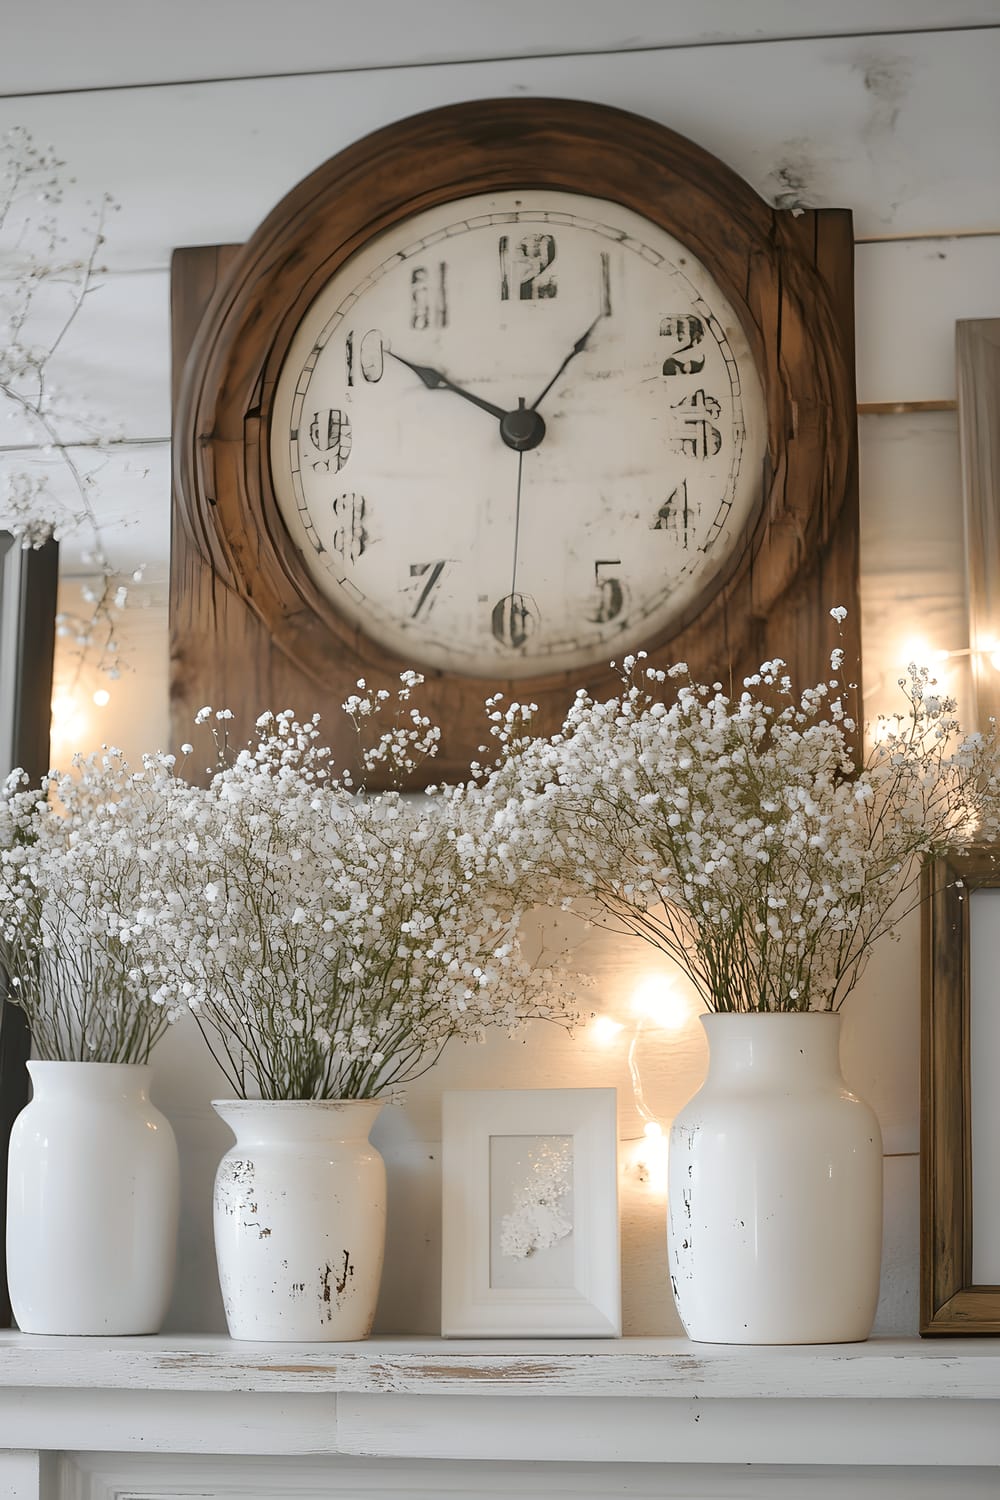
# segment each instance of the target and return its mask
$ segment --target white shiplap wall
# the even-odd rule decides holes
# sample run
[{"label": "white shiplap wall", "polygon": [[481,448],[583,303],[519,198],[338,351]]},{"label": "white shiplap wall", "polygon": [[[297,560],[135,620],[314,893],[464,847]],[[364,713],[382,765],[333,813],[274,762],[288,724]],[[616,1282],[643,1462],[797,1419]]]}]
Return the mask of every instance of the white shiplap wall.
[{"label": "white shiplap wall", "polygon": [[[166,739],[166,565],[169,540],[168,268],[173,246],[243,240],[275,202],[314,166],[363,133],[414,111],[469,97],[563,95],[610,103],[659,119],[719,155],[770,199],[853,209],[857,236],[858,399],[869,402],[952,401],[954,320],[1000,314],[1000,2],[942,5],[899,0],[829,6],[772,0],[738,6],[715,0],[689,13],[654,3],[511,5],[369,3],[360,22],[343,6],[296,0],[282,8],[279,34],[261,4],[169,7],[111,2],[81,10],[64,2],[13,21],[0,53],[0,131],[20,123],[70,162],[79,200],[109,190],[122,204],[106,243],[108,270],[61,356],[61,380],[124,437],[96,476],[96,498],[120,566],[151,565],[121,635],[132,666],[107,709],[80,728],[86,747],[107,738],[135,753]],[[594,1006],[628,1023],[610,1049],[536,1027],[522,1040],[453,1051],[376,1130],[391,1169],[390,1247],[379,1327],[398,1332],[437,1328],[439,1099],[442,1088],[617,1084],[622,1099],[625,1332],[677,1332],[665,1271],[662,1199],[640,1180],[641,1130],[626,1066],[632,988],[655,964],[651,955],[603,935],[581,936],[581,956],[595,977]],[[861,418],[862,558],[866,690],[872,710],[889,704],[900,658],[914,638],[956,651],[966,645],[957,430],[953,412]],[[915,921],[899,945],[877,953],[844,1021],[847,1076],[880,1112],[886,1143],[886,1258],[879,1328],[907,1334],[916,1328],[919,956]],[[162,1045],[157,1096],[177,1127],[185,1166],[181,1272],[170,1325],[205,1330],[222,1326],[210,1239],[210,1180],[229,1135],[206,1105],[220,1084],[194,1036],[181,1028]],[[700,1029],[692,1016],[674,1033],[645,1031],[638,1052],[648,1103],[666,1123],[699,1082],[705,1064]],[[0,450],[0,468],[45,462],[40,454]],[[63,547],[67,575],[85,569],[72,542]]]}]

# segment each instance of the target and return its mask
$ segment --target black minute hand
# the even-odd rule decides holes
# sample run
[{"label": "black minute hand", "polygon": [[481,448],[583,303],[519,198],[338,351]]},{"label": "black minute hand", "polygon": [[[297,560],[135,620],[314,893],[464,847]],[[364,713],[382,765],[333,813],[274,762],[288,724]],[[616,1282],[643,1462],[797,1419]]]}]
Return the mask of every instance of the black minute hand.
[{"label": "black minute hand", "polygon": [[505,410],[471,393],[450,381],[444,374],[432,368],[415,364],[387,349],[388,354],[414,372],[430,390],[443,388],[449,390],[487,412],[501,421],[507,414]]},{"label": "black minute hand", "polygon": [[582,352],[586,347],[590,336],[605,314],[599,313],[592,323],[576,342],[561,364],[552,378],[544,388],[531,407],[532,411],[537,410],[538,406],[554,385],[573,358]]}]

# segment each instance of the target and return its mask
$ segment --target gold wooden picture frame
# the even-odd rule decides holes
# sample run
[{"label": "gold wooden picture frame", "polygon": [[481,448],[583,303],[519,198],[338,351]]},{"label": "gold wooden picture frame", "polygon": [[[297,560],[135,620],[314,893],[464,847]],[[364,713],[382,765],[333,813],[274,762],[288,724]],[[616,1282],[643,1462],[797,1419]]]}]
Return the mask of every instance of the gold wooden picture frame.
[{"label": "gold wooden picture frame", "polygon": [[922,942],[920,1334],[926,1336],[1000,1333],[1000,1285],[976,1284],[973,1279],[973,1235],[974,1231],[971,1062],[972,1005],[970,951],[972,894],[978,889],[1000,887],[1000,848],[984,848],[928,862],[922,874]]}]

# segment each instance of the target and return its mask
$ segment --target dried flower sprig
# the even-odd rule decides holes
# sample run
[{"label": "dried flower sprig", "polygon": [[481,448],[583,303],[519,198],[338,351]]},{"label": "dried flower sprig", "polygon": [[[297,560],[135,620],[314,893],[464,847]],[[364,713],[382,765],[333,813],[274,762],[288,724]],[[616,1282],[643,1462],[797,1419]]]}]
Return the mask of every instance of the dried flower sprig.
[{"label": "dried flower sprig", "polygon": [[64,224],[64,193],[73,180],[51,148],[40,148],[24,128],[14,128],[0,140],[0,398],[0,411],[23,431],[7,449],[24,453],[26,463],[39,455],[58,462],[74,498],[68,502],[57,495],[45,471],[7,469],[0,477],[0,528],[8,531],[27,549],[82,532],[88,538],[84,556],[96,582],[83,588],[80,610],[60,616],[58,628],[75,660],[75,682],[86,664],[113,679],[121,675],[120,616],[127,600],[129,583],[141,577],[141,568],[126,580],[111,562],[93,498],[97,472],[79,462],[81,448],[105,452],[113,436],[76,403],[69,410],[64,394],[53,383],[54,362],[90,296],[98,289],[106,223],[119,206],[107,193],[87,210],[87,219],[76,227]]},{"label": "dried flower sprig", "polygon": [[527,740],[516,704],[495,725],[502,753],[490,783],[509,868],[532,864],[555,893],[574,898],[602,919],[646,940],[680,963],[711,1011],[837,1010],[857,982],[873,945],[914,904],[921,859],[994,837],[1000,827],[1000,757],[995,736],[961,738],[953,700],[939,693],[927,670],[914,664],[899,682],[905,704],[898,715],[876,721],[862,765],[853,763],[849,737],[855,727],[842,702],[840,650],[833,653],[831,678],[796,696],[782,661],[765,662],[733,699],[718,684],[695,683],[682,662],[666,673],[645,667],[641,654],[623,662],[621,694],[602,703],[580,692],[560,732],[550,740]]}]

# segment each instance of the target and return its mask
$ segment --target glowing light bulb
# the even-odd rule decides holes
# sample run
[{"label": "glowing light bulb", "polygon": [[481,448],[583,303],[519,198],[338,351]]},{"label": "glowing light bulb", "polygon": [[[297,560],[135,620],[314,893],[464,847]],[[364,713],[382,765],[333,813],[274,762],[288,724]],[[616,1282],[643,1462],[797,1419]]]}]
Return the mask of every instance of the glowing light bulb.
[{"label": "glowing light bulb", "polygon": [[79,748],[87,730],[87,719],[81,704],[70,692],[63,688],[56,690],[51,703],[51,749],[53,753],[53,763],[67,751],[71,753]]},{"label": "glowing light bulb", "polygon": [[644,1126],[644,1139],[637,1143],[637,1154],[636,1163],[639,1170],[639,1179],[650,1194],[656,1197],[665,1197],[667,1192],[669,1155],[668,1140],[658,1122],[650,1119]]},{"label": "glowing light bulb", "polygon": [[924,637],[916,636],[907,639],[901,644],[899,659],[902,664],[907,666],[912,662],[919,666],[928,664],[935,654]]},{"label": "glowing light bulb", "polygon": [[110,692],[106,689],[101,688],[96,690],[93,694],[93,703],[99,707],[104,707],[110,702]]},{"label": "glowing light bulb", "polygon": [[896,718],[886,716],[878,718],[868,726],[868,734],[873,744],[878,745],[886,743],[893,735],[901,732],[901,722]]},{"label": "glowing light bulb", "polygon": [[686,1025],[692,1014],[692,1003],[689,995],[677,987],[675,978],[664,975],[652,975],[643,980],[636,989],[632,998],[632,1009],[634,1013],[648,1023],[669,1031],[679,1031]]},{"label": "glowing light bulb", "polygon": [[601,1015],[594,1019],[591,1029],[595,1042],[603,1046],[608,1046],[613,1042],[618,1033],[623,1030],[622,1024],[616,1021],[611,1016]]}]

